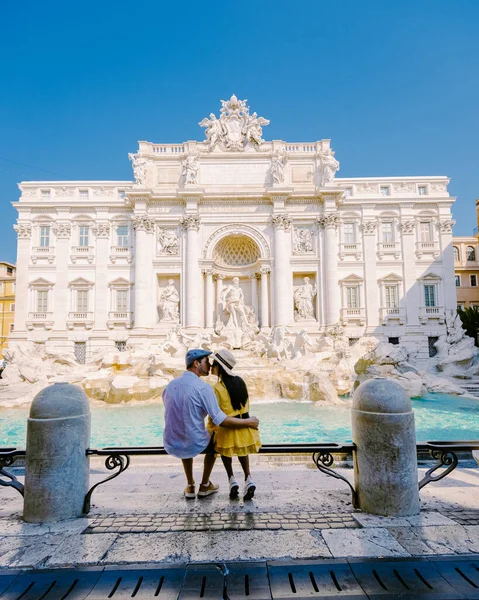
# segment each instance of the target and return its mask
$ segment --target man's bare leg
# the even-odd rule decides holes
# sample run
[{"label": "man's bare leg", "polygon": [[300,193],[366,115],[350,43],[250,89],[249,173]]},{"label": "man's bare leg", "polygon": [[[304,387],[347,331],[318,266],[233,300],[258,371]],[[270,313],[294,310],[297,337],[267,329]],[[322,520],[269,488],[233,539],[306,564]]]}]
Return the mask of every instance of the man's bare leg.
[{"label": "man's bare leg", "polygon": [[201,486],[207,487],[210,480],[210,476],[214,466],[216,459],[216,454],[206,454],[204,458],[203,476],[202,477]]},{"label": "man's bare leg", "polygon": [[188,458],[186,459],[181,459],[187,482],[188,487],[189,486],[194,486],[195,484],[194,478],[193,475],[193,458]]}]

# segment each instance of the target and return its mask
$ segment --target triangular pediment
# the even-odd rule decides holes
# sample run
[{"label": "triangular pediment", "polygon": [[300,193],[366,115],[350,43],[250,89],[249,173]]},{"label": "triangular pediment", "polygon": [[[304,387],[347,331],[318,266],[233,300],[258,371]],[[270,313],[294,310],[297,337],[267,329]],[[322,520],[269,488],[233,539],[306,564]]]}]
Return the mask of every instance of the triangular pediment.
[{"label": "triangular pediment", "polygon": [[67,284],[71,287],[86,287],[84,286],[90,287],[94,286],[94,282],[88,280],[82,277],[80,277]]},{"label": "triangular pediment", "polygon": [[440,276],[434,273],[428,273],[422,277],[421,280],[424,281],[437,281],[442,279]]},{"label": "triangular pediment", "polygon": [[29,287],[51,287],[55,285],[54,283],[43,278],[38,278],[28,283]]},{"label": "triangular pediment", "polygon": [[379,279],[378,278],[378,282],[386,282],[384,283],[391,282],[398,282],[402,281],[402,277],[394,273],[389,273],[389,274]]},{"label": "triangular pediment", "polygon": [[350,274],[349,276],[340,280],[340,283],[344,283],[346,284],[348,283],[355,284],[363,282],[363,278],[355,274]]},{"label": "triangular pediment", "polygon": [[120,277],[108,283],[109,286],[112,287],[127,286],[131,286],[132,284],[131,282],[126,279],[122,277]]}]

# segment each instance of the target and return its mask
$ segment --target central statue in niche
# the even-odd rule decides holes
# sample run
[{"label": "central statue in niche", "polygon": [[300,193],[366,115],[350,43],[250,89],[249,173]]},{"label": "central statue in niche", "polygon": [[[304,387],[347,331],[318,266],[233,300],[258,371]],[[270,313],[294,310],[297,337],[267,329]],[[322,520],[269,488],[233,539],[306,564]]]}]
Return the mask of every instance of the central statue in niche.
[{"label": "central statue in niche", "polygon": [[234,277],[229,285],[224,286],[221,295],[221,304],[215,326],[215,332],[224,338],[227,345],[233,348],[241,348],[251,342],[259,330],[258,322],[253,307],[246,305],[243,292],[240,286],[240,281],[238,277]]}]

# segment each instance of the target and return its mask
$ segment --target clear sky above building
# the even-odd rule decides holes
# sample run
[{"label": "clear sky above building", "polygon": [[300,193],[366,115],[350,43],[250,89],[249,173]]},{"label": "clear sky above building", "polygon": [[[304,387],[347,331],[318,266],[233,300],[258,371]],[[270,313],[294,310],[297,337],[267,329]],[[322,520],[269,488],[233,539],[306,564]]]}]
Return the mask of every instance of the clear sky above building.
[{"label": "clear sky above building", "polygon": [[253,3],[195,2],[84,0],[78,2],[25,0],[18,2],[7,0],[0,3],[0,198],[0,260],[16,261],[15,211],[9,203],[19,197],[19,180],[123,180],[133,178],[128,152],[136,152],[138,140],[169,143],[205,138],[198,122],[211,112],[218,114],[221,100],[235,94],[241,99],[247,98],[252,110],[272,121],[264,130],[264,138],[307,142],[329,137],[341,166],[338,177],[445,175],[451,177],[450,193],[459,197],[452,211],[456,220],[455,235],[470,235],[475,224],[475,200],[479,195],[478,177],[479,155],[479,0],[302,0],[259,0]]}]

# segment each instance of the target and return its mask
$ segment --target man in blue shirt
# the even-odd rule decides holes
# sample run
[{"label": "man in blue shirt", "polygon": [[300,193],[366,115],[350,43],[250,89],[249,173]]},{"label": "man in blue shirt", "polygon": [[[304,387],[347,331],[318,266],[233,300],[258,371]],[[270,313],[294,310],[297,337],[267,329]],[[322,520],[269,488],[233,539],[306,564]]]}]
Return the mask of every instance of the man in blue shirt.
[{"label": "man in blue shirt", "polygon": [[214,450],[214,436],[210,436],[205,426],[205,418],[208,414],[215,425],[233,428],[251,427],[257,430],[259,423],[257,418],[240,419],[228,416],[220,410],[213,388],[199,378],[208,375],[211,367],[208,357],[212,352],[201,349],[191,349],[186,356],[186,371],[179,377],[170,382],[162,393],[165,410],[164,448],[168,453],[181,459],[187,481],[187,486],[184,491],[185,498],[192,498],[196,497],[195,482],[193,476],[193,458],[201,453],[205,454],[202,480],[198,492],[199,499],[218,492],[219,487],[209,480],[216,458]]}]

